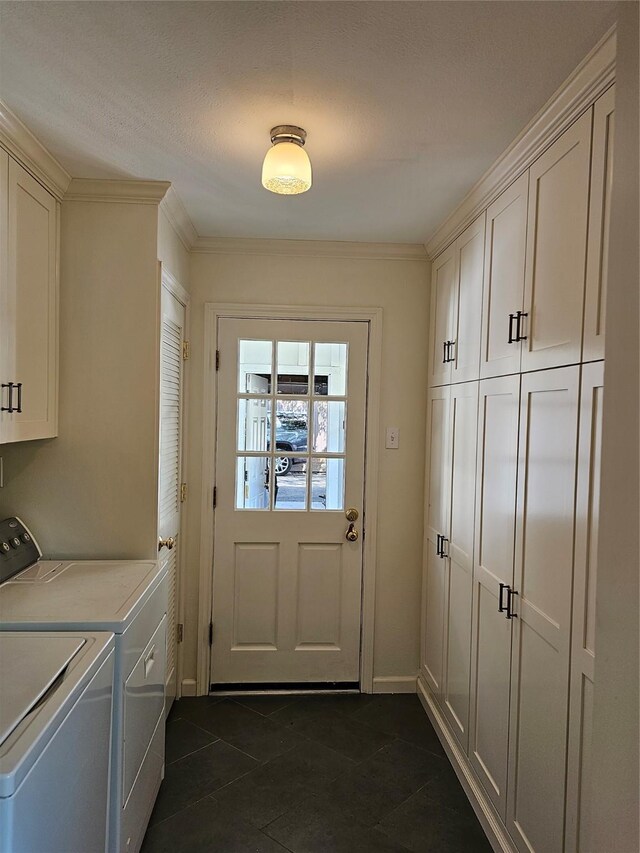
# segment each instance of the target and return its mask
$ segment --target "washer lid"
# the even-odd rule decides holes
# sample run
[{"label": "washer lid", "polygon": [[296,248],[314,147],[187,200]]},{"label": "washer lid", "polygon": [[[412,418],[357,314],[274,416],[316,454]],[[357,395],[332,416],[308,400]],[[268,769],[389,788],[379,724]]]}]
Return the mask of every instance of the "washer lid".
[{"label": "washer lid", "polygon": [[0,659],[0,682],[3,694],[0,704],[0,745],[4,742],[29,713],[61,674],[86,641],[82,638],[40,636],[36,635],[10,636],[4,635],[2,639]]}]

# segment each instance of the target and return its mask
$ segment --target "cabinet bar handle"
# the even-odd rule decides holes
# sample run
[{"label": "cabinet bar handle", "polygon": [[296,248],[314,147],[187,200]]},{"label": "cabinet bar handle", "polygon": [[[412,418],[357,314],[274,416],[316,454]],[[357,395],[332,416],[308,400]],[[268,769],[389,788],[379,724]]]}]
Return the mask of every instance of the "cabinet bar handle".
[{"label": "cabinet bar handle", "polygon": [[[510,589],[509,585],[500,582],[499,587],[499,603],[498,612],[504,612],[507,610],[507,606],[504,603],[503,599],[503,595],[504,591]],[[508,598],[508,592],[507,595]]]},{"label": "cabinet bar handle", "polygon": [[527,335],[521,335],[521,319],[528,317],[528,312],[517,311],[516,338],[514,339],[518,342],[520,341],[527,340]]},{"label": "cabinet bar handle", "polygon": [[11,382],[7,383],[2,383],[1,387],[3,391],[6,387],[9,391],[8,398],[8,406],[0,406],[0,411],[11,413],[14,411],[12,400],[14,383]]},{"label": "cabinet bar handle", "polygon": [[513,331],[513,321],[517,318],[517,314],[509,313],[509,322],[508,343],[510,344],[516,342],[517,338],[514,338]]},{"label": "cabinet bar handle", "polygon": [[17,405],[14,412],[22,413],[22,382],[14,384],[18,391],[18,400]]},{"label": "cabinet bar handle", "polygon": [[515,591],[508,587],[507,601],[506,614],[506,619],[518,618],[516,613],[513,612],[512,607],[512,596],[517,596],[518,592]]},{"label": "cabinet bar handle", "polygon": [[441,555],[441,544],[442,536],[439,534],[437,534],[436,554],[440,557]]},{"label": "cabinet bar handle", "polygon": [[444,548],[445,544],[449,541],[446,537],[442,536],[441,539],[441,548],[440,557],[442,558],[446,558],[449,556],[448,551],[446,553]]},{"label": "cabinet bar handle", "polygon": [[448,341],[444,341],[446,342],[443,342],[443,363],[447,363],[448,359],[447,353],[448,347]]}]

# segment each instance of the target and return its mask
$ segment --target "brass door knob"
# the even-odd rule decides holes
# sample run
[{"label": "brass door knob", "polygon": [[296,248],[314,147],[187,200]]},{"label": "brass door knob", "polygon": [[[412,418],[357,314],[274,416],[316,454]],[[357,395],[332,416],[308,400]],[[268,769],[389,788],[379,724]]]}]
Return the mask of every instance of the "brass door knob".
[{"label": "brass door knob", "polygon": [[359,515],[358,510],[354,508],[349,508],[345,514],[346,519],[350,522],[354,522],[358,519]]},{"label": "brass door knob", "polygon": [[159,551],[166,546],[168,550],[172,550],[175,546],[176,542],[175,538],[170,536],[164,539],[159,537],[158,544],[158,551]]},{"label": "brass door knob", "polygon": [[346,532],[346,539],[351,542],[357,541],[359,534],[355,527],[354,523],[351,522]]}]

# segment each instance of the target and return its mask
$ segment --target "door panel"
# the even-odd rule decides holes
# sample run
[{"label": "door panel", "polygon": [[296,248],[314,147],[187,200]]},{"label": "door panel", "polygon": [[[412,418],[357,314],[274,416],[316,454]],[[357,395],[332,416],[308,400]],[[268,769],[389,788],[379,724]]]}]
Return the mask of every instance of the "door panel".
[{"label": "door panel", "polygon": [[587,239],[592,110],[588,110],[530,167],[528,227],[524,309],[527,314],[523,329],[522,371],[530,371],[580,362],[581,351]]},{"label": "door panel", "polygon": [[586,287],[583,350],[583,362],[604,358],[605,315],[608,265],[611,197],[613,169],[615,95],[615,87],[611,86],[599,99],[594,106],[594,117],[591,170],[591,192],[589,212],[589,234]]},{"label": "door panel", "polygon": [[489,377],[519,373],[521,344],[517,342],[509,343],[509,316],[522,309],[524,286],[529,177],[527,172],[510,185],[487,210],[484,264],[484,275],[480,377]]},{"label": "door panel", "polygon": [[446,560],[438,554],[440,537],[446,535],[449,525],[450,464],[449,459],[449,405],[450,389],[447,385],[432,389],[429,395],[427,417],[427,490],[428,498],[426,512],[424,598],[423,671],[434,695],[439,699],[442,691],[442,673],[444,646],[444,618],[446,573]]},{"label": "door panel", "polygon": [[445,561],[448,574],[445,607],[445,648],[443,682],[443,710],[466,752],[468,739],[469,697],[471,640],[471,612],[473,583],[474,493],[476,462],[477,412],[478,404],[478,382],[470,382],[451,386],[450,395],[450,518],[448,552],[449,557]]},{"label": "door panel", "polygon": [[571,664],[566,837],[566,850],[570,853],[592,850],[590,833],[591,745],[595,659],[595,600],[597,577],[598,528],[599,518],[603,385],[604,362],[600,361],[582,367],[578,464],[574,589]]},{"label": "door panel", "polygon": [[185,306],[163,286],[161,293],[161,306],[162,310],[160,340],[160,429],[158,507],[158,534],[160,540],[173,540],[175,545],[159,547],[159,558],[166,568],[168,576],[166,696],[168,711],[176,695],[177,679],[177,631],[178,613],[181,501],[184,378],[183,346],[185,322]]},{"label": "door panel", "polygon": [[[359,681],[364,463],[368,323],[346,322],[219,319],[219,349],[215,533],[213,577],[213,634],[211,682],[217,685],[235,683],[351,682]],[[346,509],[357,508],[357,541],[347,541]]]},{"label": "door panel", "polygon": [[513,585],[518,440],[520,375],[482,380],[479,389],[477,471],[476,481],[475,554],[473,597],[470,735],[469,758],[487,793],[500,815],[505,819],[508,758],[508,738],[511,650],[511,622],[498,610],[500,583]]},{"label": "door panel", "polygon": [[458,270],[455,282],[453,305],[453,358],[451,374],[451,381],[455,383],[478,379],[479,372],[483,278],[483,268],[485,233],[485,212],[462,233],[456,241],[457,266]]},{"label": "door panel", "polygon": [[434,260],[432,269],[430,315],[430,331],[429,374],[431,386],[448,384],[451,376],[451,362],[445,362],[445,343],[453,339],[453,311],[457,274],[457,261],[456,244],[454,243]]},{"label": "door panel", "polygon": [[569,650],[571,611],[579,386],[580,366],[522,375],[516,539],[514,617],[510,715],[508,828],[519,850],[525,851],[561,850],[563,845],[568,704]]}]

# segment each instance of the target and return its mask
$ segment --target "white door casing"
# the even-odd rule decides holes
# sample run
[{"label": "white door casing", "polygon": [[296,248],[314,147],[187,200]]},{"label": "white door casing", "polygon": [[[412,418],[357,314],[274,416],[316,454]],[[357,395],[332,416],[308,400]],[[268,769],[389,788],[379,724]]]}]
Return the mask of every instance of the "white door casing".
[{"label": "white door casing", "polygon": [[508,741],[511,653],[511,623],[499,609],[500,584],[513,586],[520,385],[520,375],[481,380],[479,393],[476,492],[474,590],[473,601],[471,674],[471,694],[469,758],[487,794],[501,817],[505,820],[508,767]]},{"label": "white door casing", "polygon": [[182,489],[184,393],[184,344],[186,320],[186,294],[163,271],[161,295],[160,368],[160,422],[159,455],[158,518],[159,558],[168,572],[166,696],[167,712],[177,692],[178,646],[177,632],[180,577]]},{"label": "white door casing", "polygon": [[509,739],[509,766],[507,826],[519,850],[524,852],[559,850],[563,848],[572,580],[574,560],[574,535],[580,365],[521,375],[521,387],[514,588],[512,607],[514,612]]},{"label": "white door casing", "polygon": [[[213,638],[210,679],[212,684],[358,683],[359,679],[365,430],[368,324],[364,322],[219,318],[217,339],[220,356],[217,388],[216,495],[213,573]],[[306,420],[306,447],[281,450],[288,428],[304,433]],[[356,541],[347,541],[346,509],[355,508],[360,515],[354,525],[360,536]],[[277,474],[282,459],[290,460],[289,472]],[[312,376],[314,360],[317,364],[315,380]],[[344,469],[344,496],[340,473]]]}]

